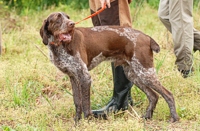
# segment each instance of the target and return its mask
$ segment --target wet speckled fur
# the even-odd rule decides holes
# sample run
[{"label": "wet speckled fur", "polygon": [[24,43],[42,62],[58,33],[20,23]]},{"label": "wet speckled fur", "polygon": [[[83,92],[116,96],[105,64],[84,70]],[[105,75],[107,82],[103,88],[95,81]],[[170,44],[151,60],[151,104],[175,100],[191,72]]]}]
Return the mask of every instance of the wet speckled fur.
[{"label": "wet speckled fur", "polygon": [[[69,16],[64,13],[60,12],[56,12],[49,15],[47,19],[45,19],[42,26],[40,30],[40,34],[43,40],[43,43],[48,46],[50,53],[50,58],[52,63],[59,69],[70,77],[70,79],[73,91],[73,96],[76,109],[76,115],[75,119],[79,120],[83,111],[85,117],[91,116],[90,95],[91,77],[88,71],[95,67],[103,61],[108,60],[114,62],[116,66],[122,65],[125,73],[128,79],[134,83],[140,89],[146,94],[149,101],[149,105],[144,116],[147,120],[148,119],[152,118],[153,112],[156,106],[158,99],[157,92],[165,99],[168,104],[170,110],[171,116],[171,123],[180,120],[176,112],[175,103],[172,93],[163,87],[159,81],[156,75],[155,69],[153,63],[153,51],[158,52],[160,51],[159,45],[150,37],[139,31],[128,27],[112,26],[103,26],[88,28],[74,27],[74,22],[69,19]],[[58,40],[60,34],[64,33],[71,36],[70,41],[66,41]]]}]

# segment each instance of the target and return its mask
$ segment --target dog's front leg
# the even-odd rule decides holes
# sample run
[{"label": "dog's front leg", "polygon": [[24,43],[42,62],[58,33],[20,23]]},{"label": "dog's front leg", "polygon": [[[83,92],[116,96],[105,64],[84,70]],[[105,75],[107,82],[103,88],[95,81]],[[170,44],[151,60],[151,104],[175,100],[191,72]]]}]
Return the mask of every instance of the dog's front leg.
[{"label": "dog's front leg", "polygon": [[82,72],[79,72],[81,77],[80,76],[81,86],[82,90],[81,88],[82,94],[82,104],[84,115],[85,119],[86,118],[92,114],[90,106],[90,94],[91,80],[91,76],[89,75],[89,71],[87,69],[83,69]]},{"label": "dog's front leg", "polygon": [[70,80],[72,87],[73,93],[73,97],[76,110],[76,114],[74,119],[75,119],[76,122],[81,119],[82,109],[82,101],[81,97],[82,95],[81,90],[81,86],[79,81],[77,77],[73,76],[70,76]]}]

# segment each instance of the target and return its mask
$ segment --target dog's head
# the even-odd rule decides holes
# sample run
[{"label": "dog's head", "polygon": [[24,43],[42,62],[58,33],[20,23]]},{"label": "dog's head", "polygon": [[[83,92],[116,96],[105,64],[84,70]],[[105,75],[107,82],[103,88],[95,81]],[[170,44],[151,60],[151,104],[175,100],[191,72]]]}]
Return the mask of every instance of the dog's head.
[{"label": "dog's head", "polygon": [[57,45],[64,42],[65,43],[70,43],[72,39],[72,35],[75,23],[74,22],[70,20],[69,16],[62,12],[56,12],[58,13],[53,13],[49,15],[47,19],[45,19],[42,26],[40,30],[40,34],[43,40],[43,42],[46,46],[49,43],[55,43]]}]

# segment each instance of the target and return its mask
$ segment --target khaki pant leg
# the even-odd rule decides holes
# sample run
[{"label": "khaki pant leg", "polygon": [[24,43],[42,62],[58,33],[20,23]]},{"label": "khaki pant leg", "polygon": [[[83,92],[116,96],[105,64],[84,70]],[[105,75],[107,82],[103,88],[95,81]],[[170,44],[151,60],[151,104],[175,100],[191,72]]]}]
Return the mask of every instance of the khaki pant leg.
[{"label": "khaki pant leg", "polygon": [[[169,20],[169,0],[160,0],[159,8],[158,10],[158,14],[159,18],[164,25],[168,30],[169,31],[172,33],[171,30],[171,24]],[[200,31],[199,31],[194,28],[193,30],[194,40],[194,45],[193,49],[194,51],[199,50],[200,50]]]},{"label": "khaki pant leg", "polygon": [[195,29],[194,30],[194,51],[199,50],[200,52],[200,31],[199,31]]},{"label": "khaki pant leg", "polygon": [[174,50],[176,57],[177,58],[175,62],[179,69],[183,70],[187,70],[191,69],[193,61],[192,58],[192,54],[194,38],[193,29],[193,21],[192,12],[193,4],[193,0],[187,1],[189,0],[160,0],[160,2],[158,14],[161,20],[165,26],[172,34],[174,45]]},{"label": "khaki pant leg", "polygon": [[168,30],[169,31],[171,32],[171,23],[169,21],[169,0],[160,0],[159,6],[158,13],[159,18],[164,25]]}]

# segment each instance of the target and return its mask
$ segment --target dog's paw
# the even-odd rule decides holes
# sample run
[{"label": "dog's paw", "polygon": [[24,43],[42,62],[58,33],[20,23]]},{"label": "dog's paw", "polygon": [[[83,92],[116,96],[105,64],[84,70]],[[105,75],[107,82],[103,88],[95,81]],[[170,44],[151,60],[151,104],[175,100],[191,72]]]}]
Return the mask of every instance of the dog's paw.
[{"label": "dog's paw", "polygon": [[170,122],[171,123],[172,123],[176,122],[180,120],[181,119],[177,116],[178,117],[171,117]]}]

